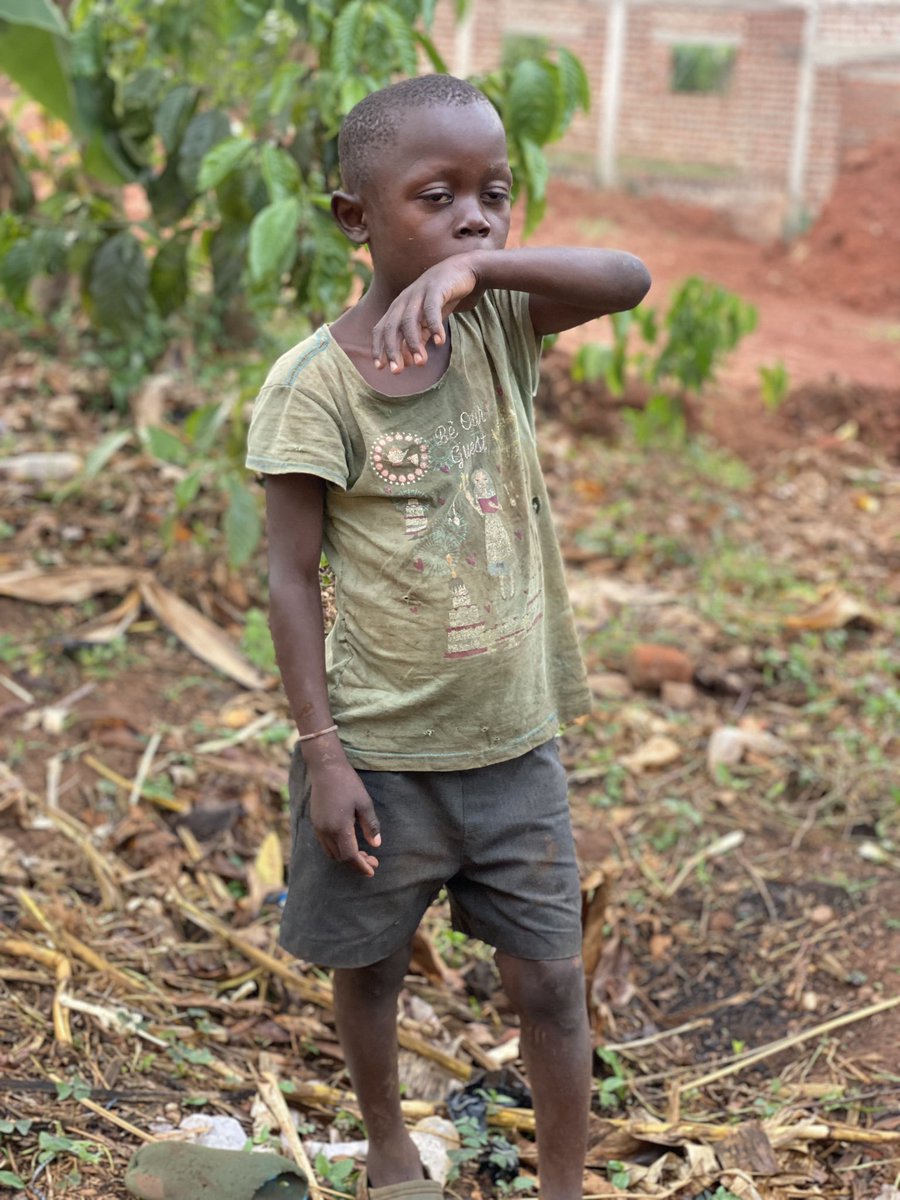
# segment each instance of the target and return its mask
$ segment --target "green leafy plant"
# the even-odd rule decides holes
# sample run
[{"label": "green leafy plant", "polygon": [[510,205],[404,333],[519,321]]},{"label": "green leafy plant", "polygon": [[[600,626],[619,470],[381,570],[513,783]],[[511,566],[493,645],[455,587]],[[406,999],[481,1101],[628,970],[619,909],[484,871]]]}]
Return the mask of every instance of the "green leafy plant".
[{"label": "green leafy plant", "polygon": [[329,1159],[321,1153],[316,1156],[315,1164],[316,1177],[335,1193],[352,1197],[357,1193],[355,1183],[358,1172],[354,1160],[350,1158]]},{"label": "green leafy plant", "polygon": [[597,1056],[607,1069],[607,1073],[597,1080],[600,1107],[612,1109],[620,1107],[627,1093],[628,1085],[626,1074],[621,1061],[614,1051],[608,1050],[599,1046],[596,1051]]},{"label": "green leafy plant", "polygon": [[610,1183],[615,1187],[624,1190],[628,1188],[630,1180],[630,1172],[627,1164],[619,1160],[610,1160],[607,1164],[607,1173]]},{"label": "green leafy plant", "polygon": [[59,1081],[55,1083],[57,1099],[62,1101],[71,1098],[81,1100],[89,1097],[91,1093],[91,1086],[81,1079],[66,1081]]},{"label": "green leafy plant", "polygon": [[42,1165],[66,1156],[72,1157],[79,1163],[97,1165],[105,1155],[111,1162],[111,1156],[103,1146],[85,1139],[74,1139],[62,1134],[61,1127],[57,1126],[57,1132],[41,1131],[38,1136],[38,1149],[37,1162]]},{"label": "green leafy plant", "polygon": [[245,624],[240,646],[248,659],[262,671],[273,675],[277,669],[274,645],[272,640],[266,613],[257,608],[250,608],[245,615]]},{"label": "green leafy plant", "polygon": [[509,1188],[516,1191],[513,1174],[518,1168],[518,1154],[514,1147],[501,1135],[482,1128],[477,1119],[470,1117],[461,1117],[454,1121],[460,1138],[460,1147],[449,1152],[451,1164],[447,1182],[450,1183],[459,1178],[461,1167],[469,1162],[492,1168],[502,1176],[506,1175]]},{"label": "green leafy plant", "polygon": [[783,362],[780,360],[771,366],[761,365],[759,369],[761,392],[763,402],[766,408],[772,411],[777,410],[785,400],[790,390],[790,375]]},{"label": "green leafy plant", "polygon": [[180,469],[181,475],[172,492],[172,505],[162,527],[163,539],[169,546],[209,492],[225,502],[222,531],[230,564],[239,567],[248,561],[258,546],[263,531],[257,498],[246,484],[247,474],[243,467],[244,433],[243,423],[235,413],[234,399],[227,397],[223,401],[194,409],[178,429],[158,426],[144,430],[143,437],[146,448],[154,458]]},{"label": "green leafy plant", "polygon": [[[684,443],[687,431],[684,409],[685,398],[698,395],[713,380],[723,360],[756,325],[757,309],[731,292],[694,275],[683,282],[674,295],[666,314],[660,318],[655,309],[641,307],[611,317],[612,345],[585,343],[573,358],[571,374],[574,381],[591,383],[602,380],[610,394],[621,397],[631,381],[650,386],[650,395],[642,409],[624,413],[639,445]],[[635,333],[643,343],[635,350],[630,349]]]}]

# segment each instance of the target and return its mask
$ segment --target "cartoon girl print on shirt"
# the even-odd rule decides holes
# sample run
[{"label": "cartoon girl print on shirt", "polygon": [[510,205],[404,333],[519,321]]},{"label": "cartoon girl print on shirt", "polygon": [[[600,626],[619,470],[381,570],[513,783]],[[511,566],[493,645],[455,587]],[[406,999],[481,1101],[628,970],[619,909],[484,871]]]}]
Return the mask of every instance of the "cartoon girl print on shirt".
[{"label": "cartoon girl print on shirt", "polygon": [[511,538],[501,515],[502,507],[493,480],[486,470],[479,468],[472,473],[472,482],[474,495],[467,493],[468,498],[476,512],[480,514],[484,523],[485,552],[488,574],[500,580],[500,595],[505,598],[512,596],[514,588],[515,560]]}]

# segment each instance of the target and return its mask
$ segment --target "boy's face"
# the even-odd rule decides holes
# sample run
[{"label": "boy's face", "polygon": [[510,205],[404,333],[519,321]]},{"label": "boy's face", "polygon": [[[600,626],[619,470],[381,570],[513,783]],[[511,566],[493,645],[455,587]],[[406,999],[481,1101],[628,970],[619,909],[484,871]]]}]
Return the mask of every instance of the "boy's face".
[{"label": "boy's face", "polygon": [[417,279],[425,269],[453,255],[477,249],[502,249],[506,243],[510,220],[510,193],[512,181],[503,126],[493,107],[484,102],[463,106],[428,106],[402,114],[396,138],[372,172],[361,194],[363,216],[377,276],[396,293]]}]

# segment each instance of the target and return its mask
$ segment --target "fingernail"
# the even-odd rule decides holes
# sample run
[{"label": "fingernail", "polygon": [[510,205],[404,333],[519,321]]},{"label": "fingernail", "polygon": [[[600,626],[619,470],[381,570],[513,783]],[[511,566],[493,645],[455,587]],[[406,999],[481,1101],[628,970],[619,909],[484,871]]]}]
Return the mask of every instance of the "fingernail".
[{"label": "fingernail", "polygon": [[391,371],[396,373],[401,369],[398,363],[394,361],[391,361],[390,366]]}]

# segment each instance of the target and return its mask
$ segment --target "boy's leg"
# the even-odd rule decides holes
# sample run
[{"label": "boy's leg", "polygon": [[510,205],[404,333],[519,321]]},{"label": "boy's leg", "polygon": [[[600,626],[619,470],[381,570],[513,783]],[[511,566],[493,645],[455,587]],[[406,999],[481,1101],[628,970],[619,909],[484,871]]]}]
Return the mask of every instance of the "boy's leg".
[{"label": "boy's leg", "polygon": [[341,1044],[366,1127],[369,1144],[367,1167],[369,1184],[374,1188],[423,1178],[423,1169],[417,1148],[405,1129],[400,1107],[396,1018],[398,995],[409,963],[411,947],[409,943],[386,959],[367,967],[333,970],[335,1012]]},{"label": "boy's leg", "polygon": [[497,951],[496,960],[504,989],[521,1022],[521,1049],[533,1095],[536,1119],[541,1200],[580,1200],[586,1151],[591,1084],[591,1050],[584,985],[584,975],[581,957],[556,960],[530,961]]}]

